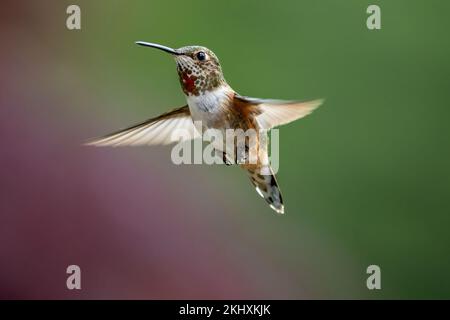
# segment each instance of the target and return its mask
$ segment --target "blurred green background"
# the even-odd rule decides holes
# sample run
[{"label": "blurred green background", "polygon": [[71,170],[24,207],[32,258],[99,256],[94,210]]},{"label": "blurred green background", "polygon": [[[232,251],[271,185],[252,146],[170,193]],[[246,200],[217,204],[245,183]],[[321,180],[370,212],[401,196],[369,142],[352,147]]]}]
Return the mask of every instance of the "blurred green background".
[{"label": "blurred green background", "polygon": [[[363,0],[279,1],[81,1],[7,2],[2,5],[1,19],[3,86],[2,110],[3,144],[3,193],[2,253],[10,262],[1,267],[1,298],[251,298],[256,299],[345,298],[450,298],[450,179],[449,122],[450,78],[449,3],[445,1],[367,1]],[[137,39],[177,47],[195,44],[210,47],[220,58],[227,82],[239,93],[254,97],[304,100],[325,97],[325,104],[307,118],[280,128],[280,168],[277,178],[285,197],[286,216],[275,216],[238,168],[219,166],[174,166],[170,160],[170,147],[100,149],[79,147],[84,140],[121,128],[185,104],[172,59],[163,53],[133,45]],[[65,290],[65,265],[79,261],[82,268],[85,286],[80,294]],[[82,31],[68,31],[65,26],[67,5],[76,3],[81,7]],[[369,291],[366,287],[366,268],[373,263],[381,267],[382,290]],[[366,28],[367,8],[371,3],[381,6],[382,30],[371,31]],[[44,240],[40,251],[28,244]],[[23,202],[34,203],[24,209]],[[16,266],[31,265],[31,270]],[[41,286],[43,279],[52,285]]]}]

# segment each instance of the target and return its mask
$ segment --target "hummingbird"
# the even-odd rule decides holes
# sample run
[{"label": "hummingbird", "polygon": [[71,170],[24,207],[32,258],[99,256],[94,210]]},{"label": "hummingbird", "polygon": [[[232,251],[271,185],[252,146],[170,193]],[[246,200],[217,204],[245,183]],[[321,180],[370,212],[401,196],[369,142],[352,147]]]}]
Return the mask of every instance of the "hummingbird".
[{"label": "hummingbird", "polygon": [[[309,114],[324,101],[320,99],[305,102],[254,98],[240,95],[230,87],[224,77],[219,59],[211,50],[202,46],[187,46],[175,49],[160,44],[138,41],[137,45],[158,49],[171,55],[175,60],[181,88],[188,104],[135,125],[91,141],[86,145],[101,146],[131,146],[169,144],[174,142],[171,137],[174,130],[182,128],[191,134],[190,138],[197,138],[202,129],[212,129],[219,130],[232,129],[253,130],[266,132],[275,127],[286,124],[304,117]],[[262,156],[258,155],[257,161],[253,163],[238,163],[247,173],[258,194],[263,197],[272,209],[279,214],[284,214],[284,206],[281,192],[274,173],[269,163],[262,160]],[[228,165],[236,163],[234,156],[229,156],[226,150],[217,150],[223,153],[223,160]],[[196,124],[201,122],[201,128]]]}]

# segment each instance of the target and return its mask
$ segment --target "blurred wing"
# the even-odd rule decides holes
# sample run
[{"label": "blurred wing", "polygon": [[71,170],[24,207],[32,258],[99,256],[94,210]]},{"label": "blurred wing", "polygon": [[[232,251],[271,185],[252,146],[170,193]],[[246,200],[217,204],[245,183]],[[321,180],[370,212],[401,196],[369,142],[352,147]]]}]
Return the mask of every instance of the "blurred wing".
[{"label": "blurred wing", "polygon": [[235,97],[243,102],[244,102],[253,106],[256,110],[256,118],[262,129],[270,129],[277,126],[283,125],[306,116],[323,103],[323,100],[316,100],[304,102],[292,101],[276,100],[252,98],[240,96]]},{"label": "blurred wing", "polygon": [[[199,134],[194,126],[188,106],[184,106],[131,127],[124,129],[101,138],[95,139],[85,144],[87,145],[100,146],[134,146],[149,145],[168,144],[174,142],[193,139],[199,137]],[[188,135],[184,135],[180,140],[172,140],[172,135],[175,130],[183,130]]]}]

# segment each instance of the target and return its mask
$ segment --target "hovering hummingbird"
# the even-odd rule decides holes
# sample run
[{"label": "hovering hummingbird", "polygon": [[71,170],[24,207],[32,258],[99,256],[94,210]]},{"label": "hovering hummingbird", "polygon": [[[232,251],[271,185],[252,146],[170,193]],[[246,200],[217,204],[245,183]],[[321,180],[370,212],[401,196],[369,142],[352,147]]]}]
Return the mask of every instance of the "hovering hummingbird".
[{"label": "hovering hummingbird", "polygon": [[[230,87],[225,79],[217,56],[210,50],[201,46],[188,46],[175,49],[158,44],[138,41],[138,45],[155,48],[171,54],[175,59],[181,87],[186,97],[188,104],[133,126],[92,141],[86,144],[97,146],[115,146],[168,144],[173,142],[171,136],[174,130],[181,128],[191,133],[190,138],[198,137],[200,129],[213,129],[218,130],[235,129],[265,131],[301,118],[309,114],[321,104],[323,100],[317,100],[305,102],[263,99],[241,96]],[[252,164],[244,163],[239,165],[248,172],[252,184],[273,210],[280,214],[284,213],[284,207],[281,192],[271,166],[259,158]],[[224,150],[219,150],[223,155],[224,161],[228,164],[236,163]],[[194,123],[201,123],[202,128],[198,128]]]}]

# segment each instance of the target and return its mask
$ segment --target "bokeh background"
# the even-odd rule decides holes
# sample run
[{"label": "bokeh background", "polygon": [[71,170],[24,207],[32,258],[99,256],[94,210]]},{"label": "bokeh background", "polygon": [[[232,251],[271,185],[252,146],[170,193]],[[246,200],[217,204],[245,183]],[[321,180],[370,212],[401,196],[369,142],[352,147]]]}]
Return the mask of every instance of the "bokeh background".
[{"label": "bokeh background", "polygon": [[[0,142],[0,298],[7,299],[132,299],[311,299],[450,298],[450,186],[449,119],[450,83],[449,3],[445,1],[374,1],[356,0],[334,1],[110,1],[6,1],[2,1],[0,13]],[[326,103],[311,116],[281,128],[279,181],[285,198],[286,216],[276,216],[256,193],[239,168],[220,166],[174,166],[170,160],[170,147],[94,148],[80,146],[85,140],[143,120],[185,103],[171,58],[161,52],[133,45],[137,39],[178,47],[195,43],[211,48],[220,57],[227,80],[240,94],[268,98],[297,99],[326,98]],[[82,9],[82,31],[66,30],[66,7],[77,3]],[[370,291],[366,288],[366,268],[373,263],[382,267],[382,290]],[[66,267],[72,263],[82,267],[82,291],[66,289]],[[368,4],[379,4],[382,14],[382,30],[369,32],[366,26]]]}]

